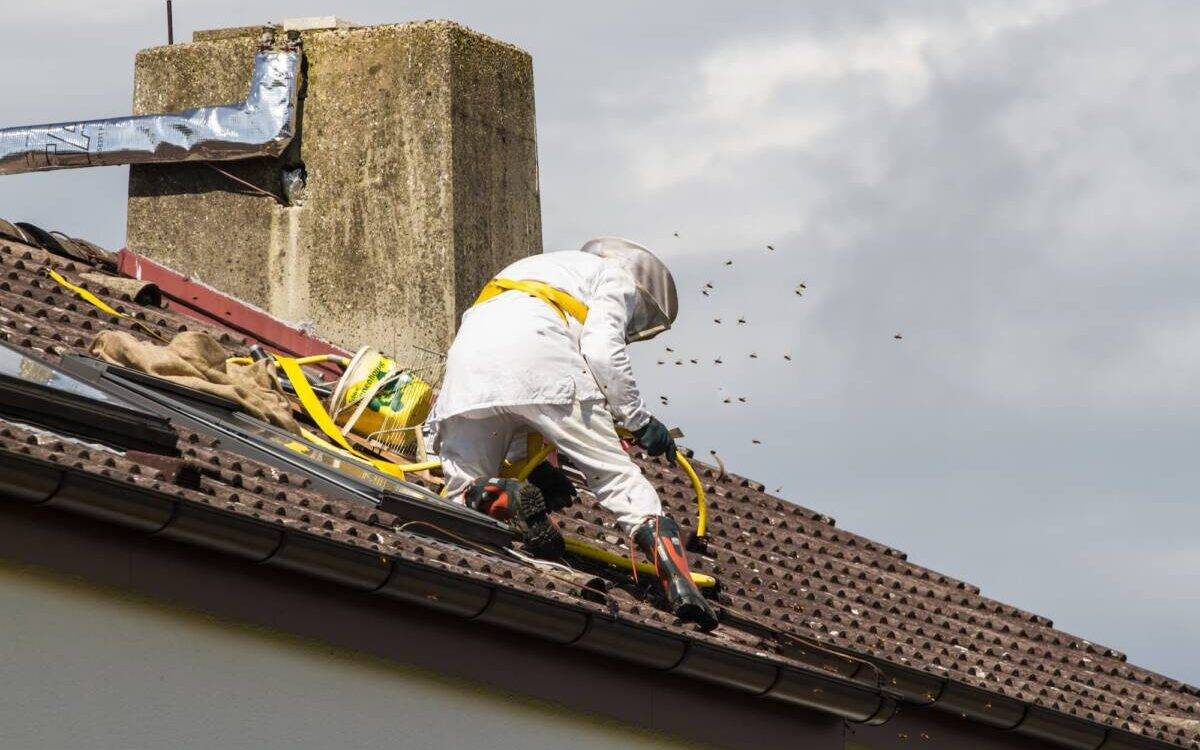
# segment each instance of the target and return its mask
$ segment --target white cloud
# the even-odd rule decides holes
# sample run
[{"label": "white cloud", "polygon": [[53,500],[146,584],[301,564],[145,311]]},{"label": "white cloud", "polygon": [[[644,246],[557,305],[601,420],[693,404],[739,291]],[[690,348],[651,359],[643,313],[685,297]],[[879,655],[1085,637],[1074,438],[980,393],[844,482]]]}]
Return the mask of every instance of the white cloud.
[{"label": "white cloud", "polygon": [[906,22],[877,29],[856,31],[834,38],[807,37],[769,43],[746,40],[720,49],[700,63],[704,84],[699,103],[704,116],[713,119],[740,121],[748,114],[760,113],[772,104],[773,97],[782,88],[792,85],[842,83],[853,76],[878,77],[883,93],[897,104],[910,103],[925,91],[930,71],[923,57],[927,46],[938,37],[941,30],[932,24]]},{"label": "white cloud", "polygon": [[653,119],[627,140],[640,186],[649,193],[658,192],[728,164],[770,149],[822,148],[819,139],[840,129],[868,127],[890,110],[912,106],[927,96],[932,80],[947,66],[953,66],[957,57],[1002,33],[1050,19],[1072,6],[1057,1],[974,6],[955,17],[898,18],[869,27],[850,28],[839,32],[804,32],[785,38],[747,38],[724,44],[699,61],[697,84],[684,106]]}]

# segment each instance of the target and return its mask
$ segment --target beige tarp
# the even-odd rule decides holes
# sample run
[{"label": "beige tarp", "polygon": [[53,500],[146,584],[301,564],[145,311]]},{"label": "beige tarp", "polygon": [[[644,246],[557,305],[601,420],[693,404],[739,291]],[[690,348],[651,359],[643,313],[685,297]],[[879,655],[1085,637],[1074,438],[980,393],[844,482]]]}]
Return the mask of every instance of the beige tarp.
[{"label": "beige tarp", "polygon": [[222,397],[240,403],[248,414],[299,435],[300,427],[293,418],[290,404],[272,373],[273,363],[261,361],[248,365],[229,364],[226,359],[230,356],[212,336],[201,332],[181,332],[166,346],[140,341],[124,331],[104,331],[95,338],[89,350],[91,354],[105,361],[169,380],[183,386]]}]

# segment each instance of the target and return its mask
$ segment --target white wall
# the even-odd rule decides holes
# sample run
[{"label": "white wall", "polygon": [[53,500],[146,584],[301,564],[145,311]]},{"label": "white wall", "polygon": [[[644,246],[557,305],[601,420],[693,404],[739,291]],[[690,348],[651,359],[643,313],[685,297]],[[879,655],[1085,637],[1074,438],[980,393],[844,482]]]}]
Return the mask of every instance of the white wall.
[{"label": "white wall", "polygon": [[629,750],[687,747],[683,743],[556,707],[286,635],[155,602],[0,560],[0,747],[27,750],[73,748],[134,750],[140,748],[271,748],[337,750],[357,748],[500,748],[575,750],[616,747]]}]

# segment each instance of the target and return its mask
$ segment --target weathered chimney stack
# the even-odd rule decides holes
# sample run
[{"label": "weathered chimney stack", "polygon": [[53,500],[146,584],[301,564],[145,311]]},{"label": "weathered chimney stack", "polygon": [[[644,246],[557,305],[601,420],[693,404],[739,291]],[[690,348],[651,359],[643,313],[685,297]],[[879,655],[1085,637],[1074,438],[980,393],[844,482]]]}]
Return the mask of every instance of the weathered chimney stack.
[{"label": "weathered chimney stack", "polygon": [[[442,351],[449,345],[459,318],[487,279],[510,261],[542,250],[531,57],[522,50],[446,21],[367,27],[332,26],[300,31],[305,61],[296,139],[279,159],[131,166],[127,240],[129,248],[293,322],[311,321],[320,335],[349,348],[369,343],[387,351],[413,344]],[[241,100],[246,96],[253,58],[263,27],[197,32],[192,43],[146,49],[137,55],[134,113],[154,113]]]}]

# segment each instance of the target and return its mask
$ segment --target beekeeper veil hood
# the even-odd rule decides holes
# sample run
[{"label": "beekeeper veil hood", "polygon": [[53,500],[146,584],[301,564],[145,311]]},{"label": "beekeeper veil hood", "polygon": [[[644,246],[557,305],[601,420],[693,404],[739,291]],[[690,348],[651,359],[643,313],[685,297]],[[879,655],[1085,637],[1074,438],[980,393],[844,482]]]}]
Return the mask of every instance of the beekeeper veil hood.
[{"label": "beekeeper veil hood", "polygon": [[627,327],[626,336],[628,342],[647,340],[670,328],[678,314],[678,301],[674,280],[666,266],[647,248],[625,239],[613,237],[604,237],[587,241],[580,250],[618,262],[634,279],[638,292],[637,307]]}]

